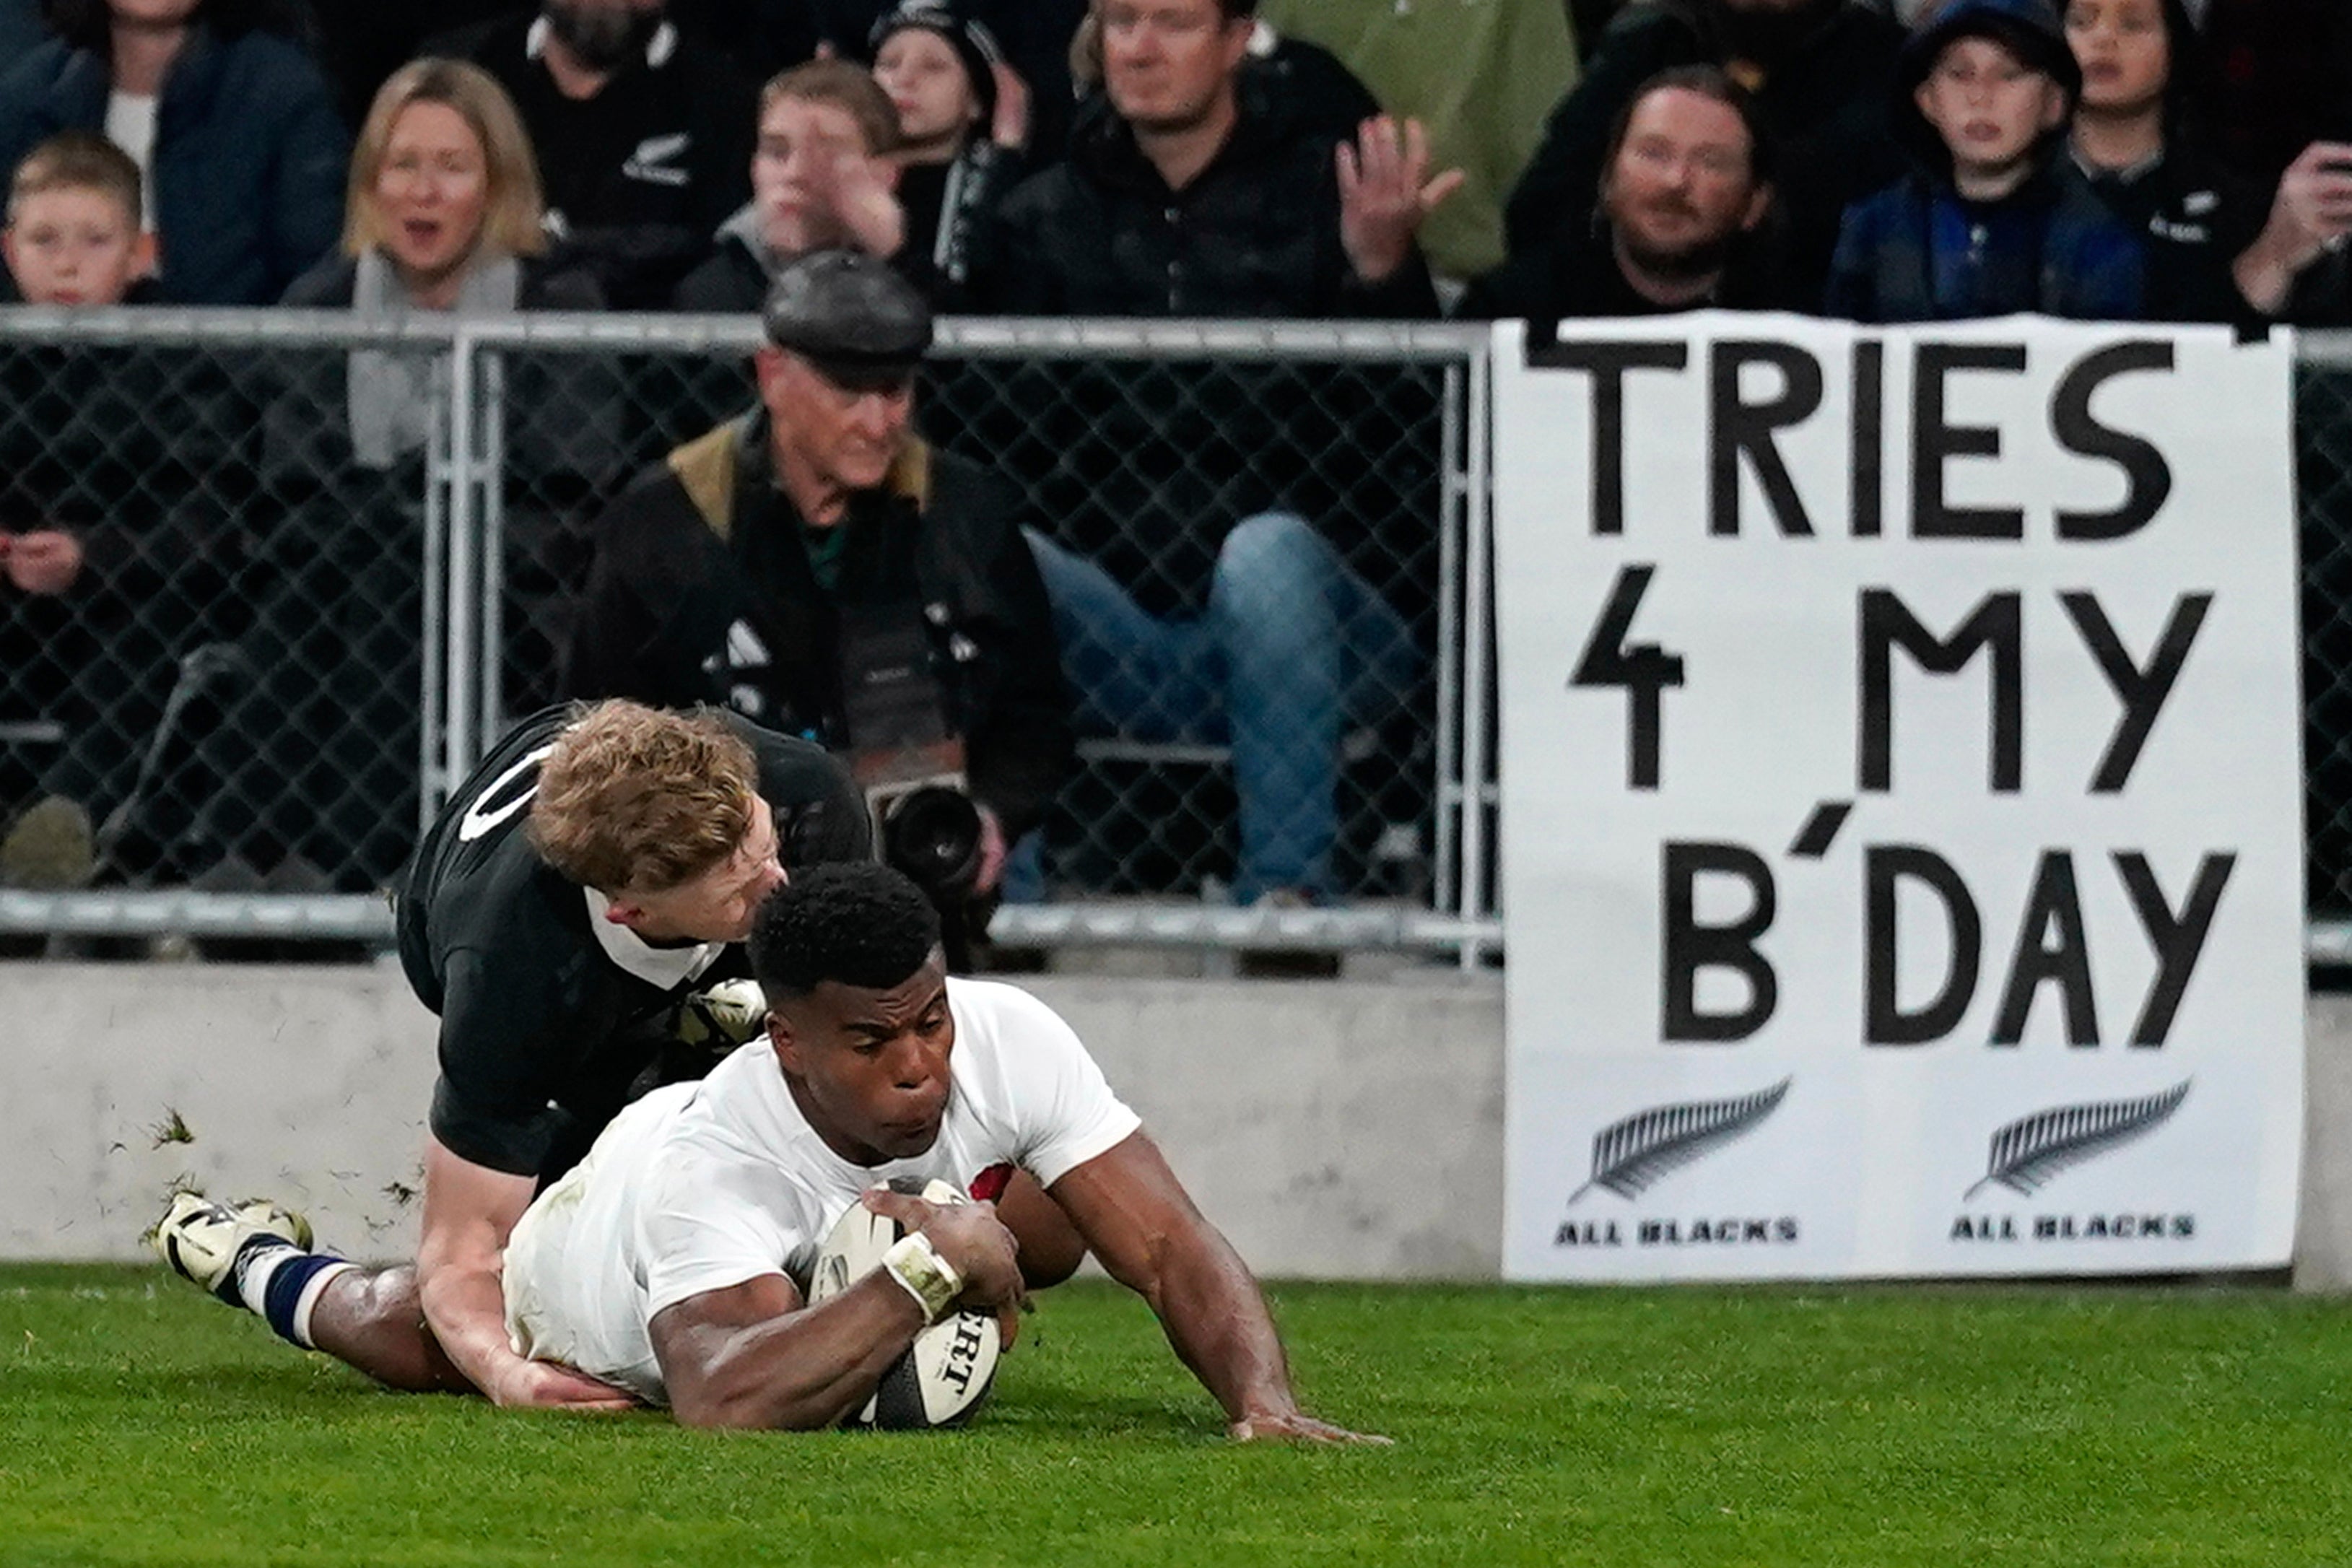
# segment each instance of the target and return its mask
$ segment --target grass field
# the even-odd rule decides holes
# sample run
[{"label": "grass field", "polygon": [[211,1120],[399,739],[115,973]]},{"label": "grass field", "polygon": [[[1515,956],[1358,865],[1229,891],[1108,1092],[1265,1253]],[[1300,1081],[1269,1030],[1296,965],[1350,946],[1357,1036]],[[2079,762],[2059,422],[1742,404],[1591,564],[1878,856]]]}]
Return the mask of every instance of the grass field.
[{"label": "grass field", "polygon": [[976,1426],[954,1435],[711,1435],[682,1431],[658,1415],[576,1419],[501,1413],[467,1400],[385,1395],[151,1269],[21,1267],[0,1269],[0,1563],[14,1564],[2330,1564],[2352,1563],[2352,1308],[2259,1290],[1801,1289],[1622,1290],[1279,1286],[1272,1292],[1311,1407],[1398,1441],[1389,1449],[1307,1450],[1235,1447],[1138,1302],[1107,1285],[1049,1293]]}]

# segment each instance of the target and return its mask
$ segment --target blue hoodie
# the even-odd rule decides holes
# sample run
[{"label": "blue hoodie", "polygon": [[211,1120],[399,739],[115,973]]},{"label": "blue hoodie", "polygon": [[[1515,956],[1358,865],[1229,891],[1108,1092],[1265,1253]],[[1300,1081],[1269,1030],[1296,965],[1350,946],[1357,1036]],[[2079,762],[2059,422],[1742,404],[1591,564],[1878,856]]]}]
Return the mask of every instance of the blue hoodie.
[{"label": "blue hoodie", "polygon": [[2026,311],[2081,320],[2137,320],[2144,311],[2144,264],[2137,237],[2113,216],[2062,153],[2063,126],[2045,136],[2035,151],[2036,169],[2014,192],[1994,202],[1964,199],[1953,185],[1950,151],[1916,107],[1916,92],[1947,47],[1963,37],[1990,37],[2063,89],[2070,104],[2080,90],[2079,72],[2058,16],[2045,0],[1948,0],[1923,17],[1897,59],[1894,125],[1918,165],[1913,174],[1847,208],[1825,295],[1827,315],[1870,323],[1972,319]]}]

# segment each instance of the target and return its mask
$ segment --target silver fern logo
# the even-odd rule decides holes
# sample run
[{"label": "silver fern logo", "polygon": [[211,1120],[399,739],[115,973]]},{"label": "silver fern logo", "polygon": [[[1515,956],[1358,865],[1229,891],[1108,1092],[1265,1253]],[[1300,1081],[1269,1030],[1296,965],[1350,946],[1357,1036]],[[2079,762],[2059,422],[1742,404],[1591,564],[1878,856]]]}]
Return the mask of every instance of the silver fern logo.
[{"label": "silver fern logo", "polygon": [[1726,1100],[1685,1102],[1652,1108],[1607,1126],[1594,1138],[1591,1178],[1568,1199],[1572,1205],[1596,1186],[1631,1200],[1663,1176],[1754,1129],[1780,1105],[1792,1080],[1785,1078],[1777,1084],[1749,1095]]},{"label": "silver fern logo", "polygon": [[2065,1168],[2113,1150],[2150,1131],[2173,1116],[2190,1089],[2189,1079],[2170,1089],[2144,1098],[2073,1105],[2042,1110],[2004,1125],[1991,1136],[1987,1173],[1970,1187],[1962,1201],[1971,1199],[1988,1184],[1999,1184],[2022,1195],[2032,1194]]}]

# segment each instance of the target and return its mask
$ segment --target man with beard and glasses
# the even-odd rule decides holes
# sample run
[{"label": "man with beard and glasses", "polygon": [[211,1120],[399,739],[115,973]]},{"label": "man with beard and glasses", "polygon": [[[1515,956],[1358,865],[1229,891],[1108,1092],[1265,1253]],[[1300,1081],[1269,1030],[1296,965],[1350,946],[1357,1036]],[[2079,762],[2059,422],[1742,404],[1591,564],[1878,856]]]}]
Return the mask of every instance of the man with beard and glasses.
[{"label": "man with beard and glasses", "polygon": [[1890,17],[1854,0],[1658,0],[1626,8],[1596,44],[1583,78],[1552,112],[1543,139],[1506,207],[1506,240],[1513,258],[1555,245],[1592,213],[1612,143],[1612,129],[1644,84],[1663,70],[1687,64],[1717,66],[1754,96],[1756,119],[1777,148],[1777,205],[1786,229],[1788,281],[1801,297],[1819,294],[1845,205],[1900,175],[1906,164],[1890,132],[1889,100],[1895,59],[1905,33]]},{"label": "man with beard and glasses", "polygon": [[1768,229],[1773,201],[1771,153],[1748,94],[1720,68],[1695,65],[1664,71],[1645,85],[1620,120],[1611,145],[1598,207],[1590,225],[1563,232],[1551,246],[1522,254],[1472,284],[1458,314],[1477,319],[1642,316],[1714,306],[1740,309],[1797,308],[1802,302],[1786,289],[1769,254]]},{"label": "man with beard and glasses", "polygon": [[715,228],[747,200],[756,114],[752,89],[727,58],[668,19],[666,0],[542,0],[540,9],[450,35],[426,52],[471,59],[499,79],[520,111],[539,162],[551,237],[594,266],[614,308],[658,308],[705,249]]}]

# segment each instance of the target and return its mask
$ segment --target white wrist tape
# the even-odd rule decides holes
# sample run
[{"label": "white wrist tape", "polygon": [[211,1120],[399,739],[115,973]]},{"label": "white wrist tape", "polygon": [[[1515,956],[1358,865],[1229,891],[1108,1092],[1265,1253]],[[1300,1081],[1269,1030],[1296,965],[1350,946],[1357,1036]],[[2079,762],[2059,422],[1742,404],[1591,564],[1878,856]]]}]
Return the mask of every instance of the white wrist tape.
[{"label": "white wrist tape", "polygon": [[960,1272],[938,1254],[928,1237],[919,1233],[903,1237],[886,1250],[881,1263],[887,1272],[914,1297],[924,1311],[927,1323],[936,1323],[951,1309],[964,1284]]}]

